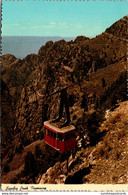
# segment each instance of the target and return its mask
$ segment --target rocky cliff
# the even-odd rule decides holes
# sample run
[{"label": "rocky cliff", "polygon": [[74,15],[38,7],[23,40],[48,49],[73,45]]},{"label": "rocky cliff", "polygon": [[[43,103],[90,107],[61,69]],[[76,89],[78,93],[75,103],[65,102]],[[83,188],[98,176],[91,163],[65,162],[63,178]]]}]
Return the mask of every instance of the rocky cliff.
[{"label": "rocky cliff", "polygon": [[49,168],[45,174],[43,174],[40,180],[40,185],[45,183],[50,184],[52,183],[57,184],[80,184],[87,183],[92,184],[90,183],[97,184],[122,184],[127,183],[127,167],[126,144],[127,140],[126,136],[127,132],[126,128],[128,113],[128,101],[120,103],[118,108],[113,111],[107,110],[105,114],[105,120],[99,128],[99,131],[103,133],[104,131],[104,136],[102,140],[101,140],[93,147],[86,147],[76,152],[75,159],[72,154],[69,158],[69,165],[68,163],[69,168],[68,177],[67,174],[67,165],[66,159],[63,163],[57,162],[54,166]]},{"label": "rocky cliff", "polygon": [[[18,174],[23,171],[19,163],[17,167],[13,166],[13,157],[16,161],[15,151],[21,154],[25,149],[27,147],[40,139],[43,139],[43,122],[48,119],[56,117],[58,113],[59,103],[59,93],[52,96],[50,94],[66,86],[68,86],[69,101],[72,125],[73,123],[78,130],[77,132],[77,136],[81,136],[85,133],[88,138],[89,144],[96,143],[98,139],[99,135],[97,131],[104,117],[105,110],[113,107],[117,102],[126,100],[126,53],[127,55],[126,27],[127,17],[125,17],[114,24],[102,34],[92,39],[82,36],[77,37],[74,41],[66,42],[64,39],[56,42],[49,41],[39,49],[39,53],[26,56],[24,60],[16,59],[14,55],[8,54],[2,56],[2,77],[4,89],[2,93],[2,146],[3,170],[3,175],[14,171]],[[51,155],[56,156],[57,157],[53,161],[52,166],[58,160],[57,155],[53,150]],[[10,142],[6,142],[7,131],[11,136]],[[35,182],[35,180],[31,181],[31,177],[27,180],[20,180],[20,182]],[[8,182],[17,182],[17,179],[13,180],[16,177],[12,177]],[[49,162],[49,158],[45,157],[45,162]],[[92,122],[92,126],[89,126],[90,119]],[[47,155],[45,148],[43,155]],[[42,173],[46,171],[43,167]],[[97,140],[94,139],[95,135],[97,136]],[[62,156],[60,159],[64,159]],[[91,135],[93,132],[94,136]],[[39,174],[37,170],[37,175]]]}]

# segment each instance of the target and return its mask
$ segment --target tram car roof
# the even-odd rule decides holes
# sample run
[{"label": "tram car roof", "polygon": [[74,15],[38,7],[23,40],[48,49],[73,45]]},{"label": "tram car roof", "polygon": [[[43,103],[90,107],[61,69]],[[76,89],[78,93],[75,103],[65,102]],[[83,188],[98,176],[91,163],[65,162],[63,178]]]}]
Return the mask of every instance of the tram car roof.
[{"label": "tram car roof", "polygon": [[59,127],[57,123],[52,123],[51,121],[48,121],[44,122],[44,127],[49,129],[50,130],[56,131],[58,133],[65,133],[75,130],[75,127],[73,125],[69,125],[65,127],[61,128]]}]

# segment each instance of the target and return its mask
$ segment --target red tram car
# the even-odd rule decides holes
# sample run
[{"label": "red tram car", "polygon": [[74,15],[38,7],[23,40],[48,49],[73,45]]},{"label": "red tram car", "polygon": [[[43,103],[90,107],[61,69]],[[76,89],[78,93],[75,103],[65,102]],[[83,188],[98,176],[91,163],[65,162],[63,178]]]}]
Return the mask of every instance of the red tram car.
[{"label": "red tram car", "polygon": [[72,150],[74,148],[75,148],[76,141],[75,134],[75,127],[71,125],[61,128],[58,127],[54,124],[50,123],[50,121],[46,121],[45,123],[44,121],[45,135],[45,143],[49,145],[55,149],[61,152],[64,152]]}]

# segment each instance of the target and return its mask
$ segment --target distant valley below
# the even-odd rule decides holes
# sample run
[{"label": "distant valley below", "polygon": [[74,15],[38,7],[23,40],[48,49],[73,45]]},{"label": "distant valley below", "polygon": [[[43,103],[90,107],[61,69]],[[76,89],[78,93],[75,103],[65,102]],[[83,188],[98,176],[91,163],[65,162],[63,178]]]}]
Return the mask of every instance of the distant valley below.
[{"label": "distant valley below", "polygon": [[2,55],[7,54],[9,53],[14,55],[17,58],[23,59],[24,58],[28,55],[33,53],[37,54],[40,47],[46,43],[47,41],[52,40],[53,42],[64,39],[66,41],[74,40],[76,38],[72,37],[68,37],[52,36],[2,36]]}]

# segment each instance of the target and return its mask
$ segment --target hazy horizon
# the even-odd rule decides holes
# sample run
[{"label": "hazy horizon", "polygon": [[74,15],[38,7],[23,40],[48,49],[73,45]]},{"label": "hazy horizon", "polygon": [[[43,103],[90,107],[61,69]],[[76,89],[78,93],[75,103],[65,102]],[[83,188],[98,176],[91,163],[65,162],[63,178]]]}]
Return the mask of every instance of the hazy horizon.
[{"label": "hazy horizon", "polygon": [[2,55],[7,54],[9,53],[13,55],[17,58],[23,59],[24,58],[28,55],[33,53],[37,54],[41,46],[45,44],[47,42],[51,40],[54,41],[52,42],[58,41],[62,39],[65,39],[65,41],[68,41],[76,39],[73,37],[69,37],[51,36],[2,36]]}]

